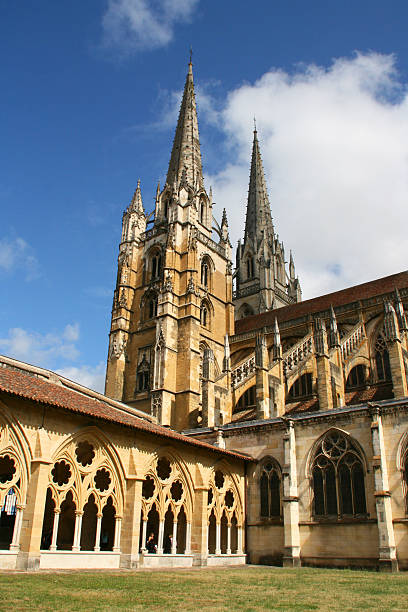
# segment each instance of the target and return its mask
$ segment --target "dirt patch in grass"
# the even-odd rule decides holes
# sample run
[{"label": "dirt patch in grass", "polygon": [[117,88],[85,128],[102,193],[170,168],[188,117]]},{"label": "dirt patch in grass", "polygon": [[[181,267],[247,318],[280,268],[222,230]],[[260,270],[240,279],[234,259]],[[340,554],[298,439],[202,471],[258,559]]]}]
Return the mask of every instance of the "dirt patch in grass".
[{"label": "dirt patch in grass", "polygon": [[54,611],[65,610],[75,611],[140,610],[145,609],[170,612],[174,610],[195,611],[201,608],[216,611],[238,610],[248,612],[261,610],[292,611],[342,611],[361,610],[402,611],[407,609],[408,593],[408,574],[403,573],[390,575],[372,572],[341,570],[326,570],[306,568],[291,570],[277,568],[248,566],[240,569],[213,569],[154,572],[145,571],[119,572],[19,573],[0,573],[0,611],[12,609],[16,612],[23,610]]}]

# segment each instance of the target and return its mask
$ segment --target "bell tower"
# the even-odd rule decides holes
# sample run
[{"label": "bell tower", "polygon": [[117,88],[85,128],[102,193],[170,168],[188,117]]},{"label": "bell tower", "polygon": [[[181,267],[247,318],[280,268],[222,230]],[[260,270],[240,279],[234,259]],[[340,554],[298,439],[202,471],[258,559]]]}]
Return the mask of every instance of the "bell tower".
[{"label": "bell tower", "polygon": [[118,278],[114,296],[106,379],[106,394],[156,416],[159,423],[179,429],[221,423],[228,409],[214,391],[214,383],[224,377],[225,337],[234,333],[234,319],[232,299],[232,277],[231,248],[225,211],[220,226],[213,218],[212,192],[207,193],[204,185],[192,65],[190,60],[164,189],[157,188],[154,212],[149,217],[144,213],[139,182],[131,204],[124,214],[122,240],[119,249]]}]

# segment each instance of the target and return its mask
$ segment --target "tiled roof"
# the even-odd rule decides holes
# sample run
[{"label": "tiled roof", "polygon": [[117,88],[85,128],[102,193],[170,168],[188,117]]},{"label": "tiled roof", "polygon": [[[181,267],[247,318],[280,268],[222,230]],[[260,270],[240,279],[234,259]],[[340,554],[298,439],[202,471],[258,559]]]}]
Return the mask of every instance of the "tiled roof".
[{"label": "tiled roof", "polygon": [[235,335],[273,325],[276,317],[279,322],[287,321],[329,309],[331,305],[335,307],[389,293],[393,292],[396,288],[399,289],[408,287],[408,271],[395,274],[348,288],[294,304],[270,311],[244,318],[235,322]]},{"label": "tiled roof", "polygon": [[106,402],[80,392],[40,378],[27,372],[18,371],[18,369],[2,366],[0,370],[0,392],[20,397],[43,404],[60,408],[124,426],[158,436],[213,452],[241,459],[248,459],[248,456],[218,448],[205,442],[193,439],[139,417],[109,404],[109,397]]},{"label": "tiled roof", "polygon": [[367,388],[351,391],[346,393],[346,405],[352,405],[364,403],[368,401],[379,401],[393,398],[392,383],[388,384],[384,384],[374,385]]}]

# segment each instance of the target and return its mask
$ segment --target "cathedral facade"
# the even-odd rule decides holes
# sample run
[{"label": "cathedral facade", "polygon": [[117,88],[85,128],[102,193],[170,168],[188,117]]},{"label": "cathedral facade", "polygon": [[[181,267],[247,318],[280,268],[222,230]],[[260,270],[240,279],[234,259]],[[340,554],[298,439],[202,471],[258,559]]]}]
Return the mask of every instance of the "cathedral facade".
[{"label": "cathedral facade", "polygon": [[[226,212],[218,222],[213,219],[213,200],[204,185],[192,67],[190,62],[165,184],[157,187],[155,209],[148,215],[144,209],[140,181],[123,218],[109,340],[105,395],[98,394],[56,374],[6,357],[0,358],[0,568],[157,567],[254,563],[300,565],[376,567],[388,571],[408,568],[408,320],[408,271],[302,302],[292,252],[287,266],[284,244],[277,235],[272,218],[256,128],[254,132],[244,237],[238,244],[234,269]],[[156,554],[148,554],[145,541],[152,533]]]}]

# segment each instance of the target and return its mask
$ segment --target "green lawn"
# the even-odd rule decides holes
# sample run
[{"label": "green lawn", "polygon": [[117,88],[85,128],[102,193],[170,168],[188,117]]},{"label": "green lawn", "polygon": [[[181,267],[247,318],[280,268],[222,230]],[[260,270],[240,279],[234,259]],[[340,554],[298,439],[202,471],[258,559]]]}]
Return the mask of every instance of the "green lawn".
[{"label": "green lawn", "polygon": [[206,569],[165,571],[106,572],[12,573],[0,572],[0,609],[15,612],[22,610],[49,611],[64,610],[84,612],[106,610],[158,610],[168,612],[174,610],[237,610],[241,611],[264,610],[300,610],[342,611],[353,610],[407,611],[408,607],[408,573],[401,573],[392,575],[361,571],[309,569],[289,570],[277,568],[248,566],[235,569]]}]

